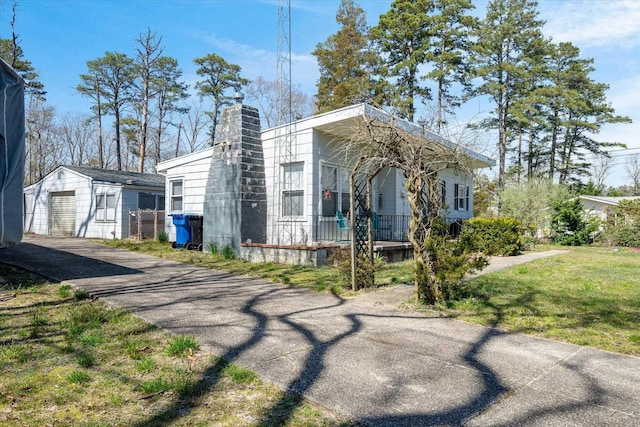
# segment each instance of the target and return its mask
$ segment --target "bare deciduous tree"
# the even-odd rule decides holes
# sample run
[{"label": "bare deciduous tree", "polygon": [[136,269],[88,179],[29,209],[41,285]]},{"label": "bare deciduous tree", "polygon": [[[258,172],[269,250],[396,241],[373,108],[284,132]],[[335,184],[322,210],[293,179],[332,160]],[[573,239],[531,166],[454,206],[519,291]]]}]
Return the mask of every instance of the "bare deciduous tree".
[{"label": "bare deciduous tree", "polygon": [[434,252],[427,244],[435,231],[441,229],[443,222],[444,206],[441,193],[441,181],[438,173],[446,169],[454,169],[460,176],[469,176],[473,167],[472,158],[465,154],[467,150],[458,144],[454,144],[430,132],[426,132],[419,127],[397,119],[390,115],[382,116],[375,118],[366,117],[353,132],[353,136],[343,145],[344,152],[359,157],[358,164],[368,170],[378,170],[383,167],[392,167],[403,172],[405,184],[406,198],[411,210],[408,234],[408,240],[412,244],[415,264],[415,282],[416,298],[431,303],[443,299],[445,290],[441,287],[442,283],[438,276],[437,258]]},{"label": "bare deciduous tree", "polygon": [[27,185],[33,184],[43,178],[60,163],[61,150],[56,145],[58,139],[55,134],[56,130],[54,125],[55,111],[54,107],[45,103],[42,98],[36,97],[30,97],[26,112],[25,129],[26,160],[25,175]]},{"label": "bare deciduous tree", "polygon": [[605,187],[605,181],[609,176],[611,172],[614,165],[614,158],[604,154],[596,156],[591,166],[591,176],[593,180],[595,186],[598,191],[603,191]]},{"label": "bare deciduous tree", "polygon": [[633,188],[633,195],[640,195],[640,155],[636,155],[629,159],[625,167],[627,172]]},{"label": "bare deciduous tree", "polygon": [[[187,151],[190,153],[197,151],[207,145],[207,142],[202,140],[201,135],[202,131],[207,124],[207,117],[202,100],[198,102],[193,101],[189,107],[184,109],[184,110],[180,115],[180,137],[184,136],[187,146]],[[180,152],[180,140],[177,140],[176,144],[175,155],[178,156]]]},{"label": "bare deciduous tree", "polygon": [[66,162],[72,165],[85,165],[92,161],[96,160],[97,152],[95,144],[97,131],[96,127],[90,115],[77,113],[76,114],[68,113],[64,113],[58,126],[58,131],[60,139],[66,149],[66,154],[68,158]]},{"label": "bare deciduous tree", "polygon": [[285,123],[278,123],[278,119],[284,117],[289,118],[289,101],[282,105],[278,100],[283,99],[290,101],[291,107],[291,114],[294,119],[298,119],[310,116],[313,109],[310,97],[295,88],[291,90],[290,98],[287,93],[279,94],[279,90],[288,92],[288,88],[284,88],[276,81],[269,81],[260,76],[246,87],[246,94],[248,99],[255,102],[261,114],[261,118],[268,129],[275,126],[283,125]]},{"label": "bare deciduous tree", "polygon": [[151,100],[155,95],[152,88],[153,84],[153,79],[156,78],[155,71],[164,49],[161,45],[162,37],[159,37],[148,28],[146,35],[141,34],[136,40],[138,44],[136,60],[139,76],[137,107],[140,109],[139,146],[138,154],[139,160],[137,171],[143,173],[144,169],[147,147],[149,120],[149,112]]}]

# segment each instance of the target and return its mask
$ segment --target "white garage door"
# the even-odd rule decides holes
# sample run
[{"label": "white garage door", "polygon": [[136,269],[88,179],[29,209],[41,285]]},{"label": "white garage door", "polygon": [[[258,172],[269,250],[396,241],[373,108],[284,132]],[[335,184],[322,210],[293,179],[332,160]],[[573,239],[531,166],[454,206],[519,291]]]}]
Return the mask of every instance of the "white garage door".
[{"label": "white garage door", "polygon": [[69,192],[65,192],[51,193],[51,206],[50,213],[51,235],[58,236],[75,236],[75,213],[76,209],[75,194],[74,190]]}]

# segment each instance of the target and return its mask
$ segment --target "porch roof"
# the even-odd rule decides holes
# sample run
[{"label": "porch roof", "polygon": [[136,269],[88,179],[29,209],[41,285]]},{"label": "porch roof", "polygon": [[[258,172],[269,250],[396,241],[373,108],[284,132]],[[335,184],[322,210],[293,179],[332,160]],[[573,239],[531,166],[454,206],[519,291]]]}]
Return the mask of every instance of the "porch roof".
[{"label": "porch roof", "polygon": [[490,167],[496,165],[494,160],[466,147],[448,140],[430,131],[423,129],[420,125],[404,120],[398,120],[385,111],[367,104],[361,103],[296,121],[290,124],[273,128],[263,131],[263,138],[273,138],[281,132],[284,127],[289,126],[293,132],[300,132],[312,129],[340,138],[348,138],[352,136],[355,128],[366,120],[375,119],[385,122],[393,120],[396,127],[414,135],[423,135],[429,140],[450,148],[459,148],[463,154],[473,160],[473,167],[478,168]]}]

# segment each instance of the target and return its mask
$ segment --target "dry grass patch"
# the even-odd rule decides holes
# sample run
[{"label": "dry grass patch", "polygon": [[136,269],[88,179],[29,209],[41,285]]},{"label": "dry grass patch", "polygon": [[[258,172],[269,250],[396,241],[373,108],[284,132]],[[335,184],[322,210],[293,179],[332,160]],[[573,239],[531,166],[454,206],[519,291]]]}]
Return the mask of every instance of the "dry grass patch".
[{"label": "dry grass patch", "polygon": [[291,396],[292,407],[283,412],[279,402],[288,400],[281,390],[264,383],[252,372],[209,355],[199,350],[197,339],[190,337],[174,337],[119,309],[110,308],[99,300],[87,299],[82,292],[75,292],[67,285],[54,284],[14,268],[0,265],[0,295],[6,296],[0,306],[0,424],[4,426],[77,425],[115,426],[148,425],[263,425],[320,426],[348,424],[337,416]]}]

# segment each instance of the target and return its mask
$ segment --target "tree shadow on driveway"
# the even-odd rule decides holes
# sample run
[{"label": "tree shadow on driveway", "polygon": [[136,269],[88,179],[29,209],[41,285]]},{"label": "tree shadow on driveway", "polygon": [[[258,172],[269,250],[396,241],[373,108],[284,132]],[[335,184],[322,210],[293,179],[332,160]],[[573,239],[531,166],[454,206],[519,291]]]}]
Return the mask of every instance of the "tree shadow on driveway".
[{"label": "tree shadow on driveway", "polygon": [[[366,307],[335,295],[329,295],[186,265],[144,258],[150,268],[122,268],[136,274],[112,275],[108,268],[100,278],[98,269],[87,278],[73,280],[92,294],[124,308],[148,321],[176,333],[195,336],[209,350],[220,357],[210,364],[202,376],[183,389],[173,402],[136,426],[169,425],[200,404],[203,396],[215,387],[229,362],[253,368],[261,377],[285,388],[286,394],[269,408],[258,426],[285,425],[305,398],[343,414],[357,424],[390,426],[465,425],[501,425],[530,424],[582,410],[596,409],[607,403],[606,392],[597,379],[579,364],[549,355],[545,372],[538,365],[532,375],[545,376],[549,370],[568,371],[584,391],[584,396],[571,400],[543,400],[541,405],[526,406],[519,401],[536,391],[531,388],[540,378],[522,375],[515,380],[505,375],[504,365],[512,362],[491,359],[502,355],[495,349],[507,335],[494,327],[484,328],[460,325],[460,336],[447,335],[442,323],[457,321],[432,318],[382,307]],[[103,262],[70,253],[63,262]],[[505,411],[512,401],[523,404],[517,412]]]}]

